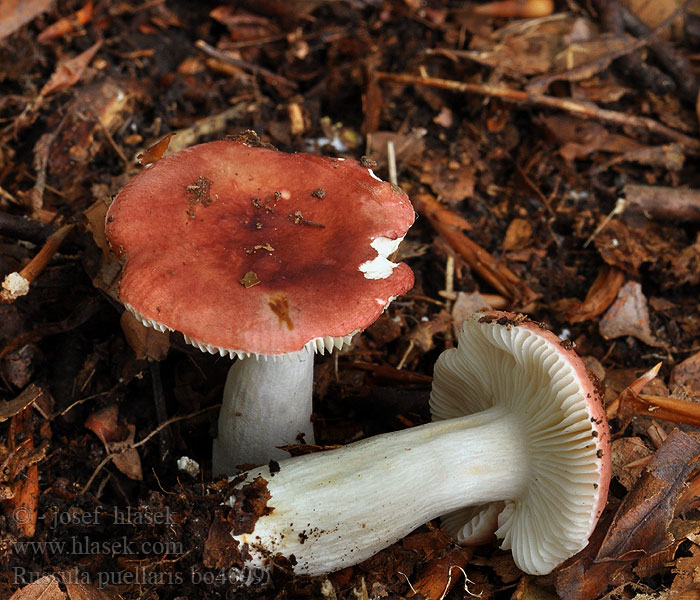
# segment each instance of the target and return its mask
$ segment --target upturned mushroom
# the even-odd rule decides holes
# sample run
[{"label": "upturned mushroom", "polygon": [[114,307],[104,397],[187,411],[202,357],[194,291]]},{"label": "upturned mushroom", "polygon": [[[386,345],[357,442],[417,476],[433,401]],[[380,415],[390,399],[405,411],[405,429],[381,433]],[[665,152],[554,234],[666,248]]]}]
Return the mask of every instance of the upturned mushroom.
[{"label": "upturned mushroom", "polygon": [[218,141],[195,146],[159,160],[139,174],[118,193],[107,212],[106,233],[113,251],[124,261],[119,293],[122,303],[146,326],[183,333],[186,341],[202,350],[237,358],[228,375],[213,453],[213,474],[233,474],[240,464],[262,464],[288,456],[278,446],[302,440],[312,444],[312,385],[314,352],[329,352],[348,343],[354,334],[370,325],[394,298],[413,287],[413,274],[407,265],[389,261],[416,216],[407,196],[396,186],[380,180],[370,169],[355,161],[302,154],[288,154],[235,141]]},{"label": "upturned mushroom", "polygon": [[[498,511],[496,535],[521,569],[529,574],[545,574],[585,547],[605,505],[610,476],[609,433],[597,383],[568,343],[524,317],[498,311],[474,314],[462,327],[457,348],[445,351],[437,361],[431,398],[432,423],[367,439],[336,450],[285,460],[273,471],[263,468],[250,471],[228,502],[236,515],[244,509],[241,492],[253,483],[267,503],[245,532],[234,530],[231,535],[242,566],[265,568],[281,557],[287,558],[298,574],[320,575],[360,562],[432,519],[449,513],[453,534],[467,525],[465,539],[492,532],[490,514]],[[466,516],[468,523],[457,524],[460,508],[479,507]],[[473,522],[474,512],[488,523],[484,530]]]}]

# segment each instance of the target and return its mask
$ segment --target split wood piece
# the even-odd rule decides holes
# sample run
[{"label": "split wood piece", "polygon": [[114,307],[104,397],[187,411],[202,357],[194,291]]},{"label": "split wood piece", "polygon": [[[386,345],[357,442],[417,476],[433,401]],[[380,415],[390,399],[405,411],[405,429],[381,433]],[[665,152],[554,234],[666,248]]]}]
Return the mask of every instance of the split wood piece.
[{"label": "split wood piece", "polygon": [[620,412],[624,411],[624,408],[629,408],[638,414],[656,419],[700,427],[700,404],[675,398],[662,396],[637,394],[627,389],[620,397]]},{"label": "split wood piece", "polygon": [[429,600],[441,600],[446,597],[454,585],[460,578],[473,554],[473,548],[454,548],[442,557],[430,561],[418,579],[412,586],[412,591],[406,597],[421,596]]},{"label": "split wood piece", "polygon": [[565,111],[583,118],[614,124],[657,135],[677,142],[683,146],[686,151],[700,152],[700,140],[686,135],[649,118],[636,116],[601,108],[590,102],[544,95],[534,94],[499,86],[476,84],[432,77],[423,77],[409,74],[376,72],[378,79],[394,83],[417,85],[465,93],[471,93],[498,98],[515,103],[547,107]]},{"label": "split wood piece", "polygon": [[578,304],[566,311],[565,317],[569,323],[576,323],[589,320],[603,313],[614,301],[625,279],[624,273],[618,269],[608,265],[604,265],[589,290],[583,303]]},{"label": "split wood piece", "polygon": [[634,184],[626,184],[624,189],[627,205],[627,210],[635,210],[641,212],[650,219],[671,220],[681,222],[700,222],[700,191],[688,189],[679,189],[661,186],[650,186]]},{"label": "split wood piece", "polygon": [[2,288],[0,291],[0,302],[10,303],[29,292],[29,286],[40,274],[57,251],[64,239],[73,228],[73,223],[60,228],[54,233],[48,237],[44,245],[31,261],[20,271],[11,273],[6,276],[2,284]]},{"label": "split wood piece", "polygon": [[413,204],[420,213],[427,217],[433,227],[472,268],[477,273],[497,291],[519,307],[525,307],[539,296],[532,290],[511,271],[492,256],[484,249],[461,232],[456,226],[464,228],[465,219],[456,215],[442,206],[428,194],[419,194],[412,197]]}]

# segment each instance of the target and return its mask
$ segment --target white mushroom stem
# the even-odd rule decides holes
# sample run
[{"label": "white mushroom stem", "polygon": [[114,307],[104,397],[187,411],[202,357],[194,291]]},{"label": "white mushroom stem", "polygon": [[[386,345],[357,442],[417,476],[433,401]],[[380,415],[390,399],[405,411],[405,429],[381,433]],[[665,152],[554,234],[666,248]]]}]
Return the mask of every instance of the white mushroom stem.
[{"label": "white mushroom stem", "polygon": [[269,467],[250,471],[241,487],[261,476],[268,482],[270,514],[259,518],[252,533],[233,537],[241,545],[247,543],[251,558],[246,566],[266,568],[278,553],[290,559],[296,573],[314,575],[326,573],[360,562],[400,539],[423,523],[461,507],[520,497],[529,479],[528,442],[520,416],[501,405],[469,416],[432,423],[359,441],[340,449],[289,459],[280,463],[280,472],[270,474]]},{"label": "white mushroom stem", "polygon": [[271,460],[281,460],[289,457],[288,453],[275,447],[299,442],[299,434],[303,435],[304,443],[314,443],[313,430],[311,420],[314,353],[305,349],[297,353],[276,358],[252,357],[238,359],[232,366],[227,377],[218,424],[218,437],[214,440],[212,466],[214,476],[236,474],[239,465],[266,464]]}]

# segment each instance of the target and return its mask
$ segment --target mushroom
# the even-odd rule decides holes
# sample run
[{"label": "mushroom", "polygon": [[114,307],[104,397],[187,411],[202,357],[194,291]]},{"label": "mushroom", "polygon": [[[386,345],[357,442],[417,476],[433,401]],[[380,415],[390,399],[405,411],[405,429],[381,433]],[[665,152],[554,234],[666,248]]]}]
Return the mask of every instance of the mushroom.
[{"label": "mushroom", "polygon": [[[496,534],[522,571],[543,575],[585,547],[605,505],[610,475],[609,432],[597,383],[568,343],[520,315],[493,311],[475,314],[462,325],[458,347],[444,352],[436,363],[431,399],[432,423],[359,441],[339,449],[280,461],[279,469],[259,468],[246,473],[227,502],[235,515],[245,508],[243,491],[254,482],[265,487],[266,506],[245,532],[231,532],[242,567],[267,568],[281,556],[288,559],[297,574],[320,575],[360,562],[432,519],[449,513],[452,532],[465,528],[463,541],[480,541],[493,532],[494,513],[498,512]],[[463,507],[478,507],[462,514],[468,522],[455,525]]]},{"label": "mushroom", "polygon": [[312,407],[313,354],[340,348],[377,318],[393,298],[413,287],[413,273],[407,265],[389,261],[416,216],[407,196],[397,186],[382,181],[357,161],[287,153],[235,141],[218,141],[198,145],[163,158],[140,173],[118,193],[107,212],[106,231],[112,250],[124,261],[119,292],[120,300],[146,327],[182,332],[186,341],[204,351],[237,358],[227,378],[213,453],[213,474],[233,474],[240,464],[264,464],[287,456],[278,446],[302,439],[313,444]]}]

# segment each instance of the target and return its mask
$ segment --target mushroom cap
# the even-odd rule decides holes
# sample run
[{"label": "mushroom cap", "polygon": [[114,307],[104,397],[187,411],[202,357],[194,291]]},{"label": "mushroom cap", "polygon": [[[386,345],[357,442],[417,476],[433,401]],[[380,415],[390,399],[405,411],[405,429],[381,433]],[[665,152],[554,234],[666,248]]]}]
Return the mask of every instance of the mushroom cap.
[{"label": "mushroom cap", "polygon": [[370,325],[392,299],[413,286],[413,273],[407,265],[391,263],[385,256],[394,251],[416,217],[409,199],[398,187],[382,181],[356,161],[301,154],[288,154],[235,141],[219,141],[198,145],[163,158],[137,175],[116,196],[107,213],[106,232],[113,251],[124,261],[119,293],[121,301],[147,325],[182,332],[187,340],[204,350],[240,355],[278,355],[296,352],[306,347],[321,351],[342,345],[354,333]]},{"label": "mushroom cap", "polygon": [[[523,420],[531,456],[523,462],[523,469],[529,469],[529,483],[519,498],[507,498],[495,531],[503,549],[511,549],[516,564],[524,571],[535,574],[548,574],[554,567],[584,548],[605,506],[611,472],[609,431],[597,381],[568,343],[521,315],[496,311],[475,314],[464,322],[459,337],[458,347],[443,353],[436,363],[430,405],[434,420],[449,419],[485,410],[496,404],[505,405]],[[456,535],[465,524],[468,538],[472,528],[470,524],[456,522],[457,510],[448,520],[450,531]],[[485,515],[486,506],[474,511],[464,512],[465,518],[472,519],[475,514]]]}]

